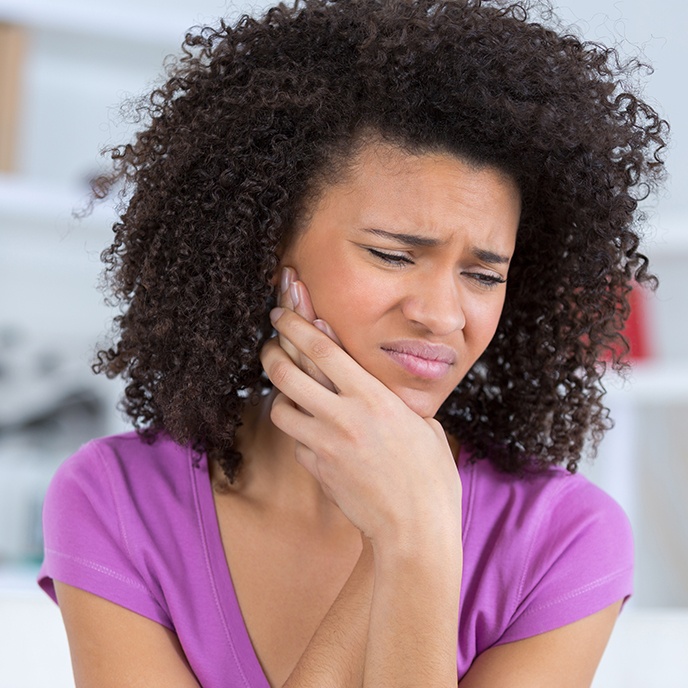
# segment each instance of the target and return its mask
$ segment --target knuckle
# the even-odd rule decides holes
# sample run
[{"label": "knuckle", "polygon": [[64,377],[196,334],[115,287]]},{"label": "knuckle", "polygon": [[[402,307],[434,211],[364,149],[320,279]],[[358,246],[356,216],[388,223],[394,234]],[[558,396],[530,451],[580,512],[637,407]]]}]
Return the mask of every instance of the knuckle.
[{"label": "knuckle", "polygon": [[277,400],[271,406],[269,415],[271,420],[277,427],[281,427],[281,420],[283,416],[284,408],[284,403],[278,403]]},{"label": "knuckle", "polygon": [[303,371],[307,373],[311,378],[318,380],[320,373],[317,367],[308,359],[304,358],[302,361],[302,367]]},{"label": "knuckle", "polygon": [[333,352],[333,349],[331,340],[319,337],[311,343],[309,355],[315,360],[324,360],[330,358]]},{"label": "knuckle", "polygon": [[280,388],[288,382],[291,372],[291,365],[285,361],[279,361],[272,365],[269,371],[267,371],[270,379],[276,387]]},{"label": "knuckle", "polygon": [[361,442],[365,443],[370,437],[358,419],[347,414],[341,414],[336,418],[336,426],[337,430],[336,437],[332,438],[334,448],[340,444],[353,448],[360,446]]},{"label": "knuckle", "polygon": [[362,402],[368,413],[379,413],[386,417],[387,416],[394,416],[397,410],[392,407],[389,402],[389,394],[380,394],[378,390],[374,388],[368,391]]},{"label": "knuckle", "polygon": [[271,338],[263,345],[260,351],[260,360],[264,367],[268,364],[271,358],[274,354],[275,348],[278,344],[275,338]]}]

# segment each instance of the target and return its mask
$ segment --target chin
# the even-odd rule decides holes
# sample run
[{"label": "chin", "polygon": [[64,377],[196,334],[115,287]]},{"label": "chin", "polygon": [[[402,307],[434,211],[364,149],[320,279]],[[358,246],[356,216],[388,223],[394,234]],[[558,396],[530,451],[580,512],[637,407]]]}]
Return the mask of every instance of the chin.
[{"label": "chin", "polygon": [[435,416],[445,399],[438,400],[437,396],[425,392],[408,389],[400,390],[393,390],[412,411],[424,418],[432,418]]}]

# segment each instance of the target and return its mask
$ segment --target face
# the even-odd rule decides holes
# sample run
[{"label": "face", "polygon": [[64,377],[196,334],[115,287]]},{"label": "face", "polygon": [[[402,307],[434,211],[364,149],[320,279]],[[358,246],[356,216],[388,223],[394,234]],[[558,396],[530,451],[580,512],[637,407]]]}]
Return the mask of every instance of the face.
[{"label": "face", "polygon": [[434,153],[411,155],[392,145],[370,143],[359,152],[345,181],[325,188],[303,227],[282,254],[281,265],[293,267],[309,290],[316,314],[330,324],[350,356],[424,417],[432,417],[486,348],[495,333],[504,302],[508,267],[514,249],[520,213],[520,196],[514,181],[494,168],[476,168],[449,154]]}]

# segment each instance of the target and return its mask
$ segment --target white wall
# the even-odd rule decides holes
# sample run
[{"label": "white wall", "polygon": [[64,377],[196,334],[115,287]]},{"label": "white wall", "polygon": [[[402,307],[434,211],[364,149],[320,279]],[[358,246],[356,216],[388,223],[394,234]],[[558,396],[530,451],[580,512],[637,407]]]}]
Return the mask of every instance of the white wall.
[{"label": "white wall", "polygon": [[[224,13],[222,0],[90,0],[0,0],[0,18],[31,25],[20,136],[19,175],[0,178],[0,328],[11,323],[36,341],[63,349],[85,375],[94,342],[105,335],[110,315],[95,287],[99,270],[98,252],[109,242],[112,214],[103,208],[86,222],[76,223],[69,213],[85,199],[85,182],[102,164],[97,152],[105,145],[121,142],[127,130],[118,120],[118,106],[124,97],[143,93],[159,76],[163,56],[177,50],[186,27]],[[596,687],[679,686],[685,677],[685,659],[676,648],[688,646],[688,622],[685,614],[668,617],[649,608],[688,603],[687,467],[688,387],[688,314],[688,135],[685,67],[688,63],[688,4],[677,0],[577,0],[559,3],[563,23],[576,22],[588,38],[629,42],[640,47],[656,69],[646,88],[650,98],[673,125],[672,142],[667,158],[671,175],[667,193],[657,202],[648,231],[647,249],[663,282],[658,294],[650,299],[648,313],[655,360],[636,371],[633,384],[612,394],[610,401],[620,423],[603,445],[598,465],[587,472],[619,499],[631,514],[638,544],[637,611],[645,615],[623,622],[623,632],[616,636]],[[15,644],[0,642],[0,688],[49,685],[37,675],[24,683],[1,669],[11,657],[19,668],[35,660],[14,653],[55,642],[64,650],[55,610],[26,593],[14,595],[5,575],[0,575],[0,592],[5,591],[4,606],[0,603],[0,639],[15,639]],[[17,632],[36,614],[46,635],[33,641]],[[228,8],[233,15],[246,6],[265,7],[269,2],[236,3]],[[123,426],[114,411],[107,426],[113,431]],[[118,390],[116,384],[104,382],[111,400]],[[671,643],[661,639],[661,629],[671,628]],[[651,671],[653,666],[668,672],[660,681]],[[633,683],[627,669],[630,656],[636,671]],[[0,464],[9,448],[0,443]],[[64,652],[56,661],[66,671]],[[38,633],[38,622],[29,626]]]}]

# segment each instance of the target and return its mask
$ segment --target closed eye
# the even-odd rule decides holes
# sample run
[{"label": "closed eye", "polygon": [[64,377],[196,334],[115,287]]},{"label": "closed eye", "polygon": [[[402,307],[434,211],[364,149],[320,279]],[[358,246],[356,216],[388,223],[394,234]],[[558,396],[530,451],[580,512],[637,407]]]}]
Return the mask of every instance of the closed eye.
[{"label": "closed eye", "polygon": [[398,266],[415,263],[408,256],[401,254],[390,253],[371,248],[367,248],[368,252],[376,258],[387,264]]},{"label": "closed eye", "polygon": [[[409,256],[402,254],[393,253],[371,248],[365,248],[370,254],[383,263],[400,268],[406,265],[413,265],[414,261]],[[506,279],[497,275],[478,272],[464,272],[463,274],[467,276],[483,289],[490,289],[496,287],[497,285],[506,283]]]},{"label": "closed eye", "polygon": [[497,285],[506,283],[506,279],[498,276],[479,272],[473,273],[469,272],[464,274],[475,281],[480,286],[484,288],[492,288],[497,286]]}]

